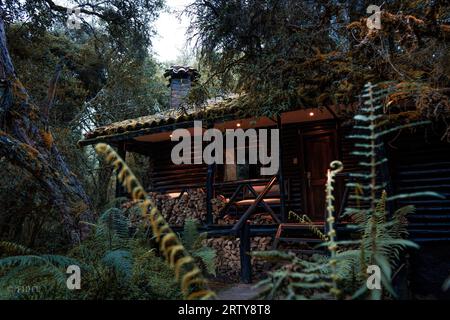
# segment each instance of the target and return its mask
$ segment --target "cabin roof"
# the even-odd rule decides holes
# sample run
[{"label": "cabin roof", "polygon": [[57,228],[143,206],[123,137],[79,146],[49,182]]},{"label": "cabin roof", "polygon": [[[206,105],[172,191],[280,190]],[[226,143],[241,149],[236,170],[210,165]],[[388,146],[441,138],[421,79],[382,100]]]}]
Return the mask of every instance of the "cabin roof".
[{"label": "cabin roof", "polygon": [[215,101],[201,107],[193,107],[165,110],[161,112],[146,116],[116,122],[103,126],[97,128],[85,134],[83,139],[79,141],[79,145],[87,145],[92,144],[118,136],[136,136],[151,133],[154,129],[165,126],[178,124],[195,120],[204,120],[212,122],[221,119],[234,119],[252,116],[251,112],[247,109],[242,107],[241,99],[246,97],[242,95],[240,96],[235,96]]}]

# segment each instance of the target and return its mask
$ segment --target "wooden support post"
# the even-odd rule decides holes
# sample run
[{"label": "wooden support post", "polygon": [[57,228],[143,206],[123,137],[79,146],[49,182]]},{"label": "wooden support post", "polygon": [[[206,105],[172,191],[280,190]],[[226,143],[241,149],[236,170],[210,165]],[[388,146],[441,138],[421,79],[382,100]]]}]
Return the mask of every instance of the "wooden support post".
[{"label": "wooden support post", "polygon": [[247,220],[243,225],[239,232],[240,244],[240,260],[241,266],[240,277],[242,282],[248,284],[252,282],[252,271],[250,251],[251,251],[250,223]]},{"label": "wooden support post", "polygon": [[283,153],[282,132],[283,134],[282,127],[281,116],[277,114],[277,125],[279,132],[279,164],[278,179],[280,194],[281,216],[282,223],[283,222],[287,222],[288,218],[286,205],[285,188],[285,182],[283,172]]},{"label": "wooden support post", "polygon": [[[116,172],[116,190],[115,192],[116,198],[123,197],[127,194],[125,190],[119,181],[117,177],[118,172]],[[118,155],[125,161],[126,159],[126,152],[125,143],[122,142],[118,144],[117,151]]]},{"label": "wooden support post", "polygon": [[215,195],[214,194],[214,185],[215,169],[216,165],[215,164],[211,164],[209,165],[208,166],[207,174],[206,189],[206,207],[207,211],[206,218],[206,224],[209,225],[213,224],[213,215],[212,202],[211,202]]}]

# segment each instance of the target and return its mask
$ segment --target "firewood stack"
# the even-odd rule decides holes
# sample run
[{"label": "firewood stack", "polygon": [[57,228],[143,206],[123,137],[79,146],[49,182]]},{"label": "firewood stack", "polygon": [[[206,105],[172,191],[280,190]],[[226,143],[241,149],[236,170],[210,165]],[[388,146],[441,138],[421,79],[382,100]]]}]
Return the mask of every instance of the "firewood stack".
[{"label": "firewood stack", "polygon": [[[149,193],[150,196],[160,210],[165,219],[172,225],[176,226],[180,226],[184,225],[185,220],[189,218],[204,221],[206,220],[206,193],[200,188],[196,189],[189,189],[180,196],[175,198],[168,195],[154,192]],[[213,216],[217,218],[218,214],[225,204],[225,199],[219,195],[218,197],[212,200]]]},{"label": "firewood stack", "polygon": [[[182,226],[187,218],[191,218],[204,221],[206,217],[206,193],[201,189],[190,189],[177,198],[171,197],[169,195],[152,192],[149,195],[168,222],[172,225]],[[239,281],[240,263],[240,242],[239,238],[229,237],[220,237],[218,238],[210,238],[204,240],[205,245],[212,247],[216,250],[216,257],[217,273],[226,278],[235,281]],[[219,196],[212,200],[213,206],[213,213],[216,223],[223,224],[235,224],[239,217],[228,215],[219,220],[218,217],[220,211],[226,203],[223,197]],[[251,239],[251,251],[260,251],[269,250],[271,245],[271,237],[255,237]],[[252,257],[253,274],[255,279],[269,269],[266,262]],[[253,214],[250,219],[252,224],[264,224],[273,223],[272,218],[269,214],[264,213]],[[128,202],[122,206],[124,209],[128,209],[136,203]]]},{"label": "firewood stack", "polygon": [[221,195],[219,195],[215,198],[211,200],[213,214],[214,218],[214,222],[220,224],[219,220],[219,215],[221,211],[226,204],[226,198]]},{"label": "firewood stack", "polygon": [[[220,237],[218,238],[210,238],[205,240],[205,245],[209,246],[216,250],[216,257],[217,273],[226,277],[232,280],[239,280],[240,264],[240,247],[239,249],[240,242],[239,238]],[[261,251],[270,249],[271,241],[271,237],[255,237],[251,239],[251,251]],[[252,258],[252,264],[254,276],[256,278],[266,270],[266,262]]]},{"label": "firewood stack", "polygon": [[[252,224],[257,225],[255,224],[261,225],[268,224],[272,224],[274,223],[273,219],[271,215],[266,213],[260,213],[256,214],[253,214],[249,219],[251,223]],[[230,225],[234,224],[238,221],[239,217],[230,215],[225,215],[223,218],[217,219],[217,223],[223,225]]]},{"label": "firewood stack", "polygon": [[269,214],[263,213],[259,213],[261,214],[254,214],[250,219],[252,224],[273,224],[274,222],[272,216]]},{"label": "firewood stack", "polygon": [[154,192],[149,193],[149,195],[152,200],[156,205],[161,212],[163,216],[167,219],[174,205],[175,201],[175,199],[171,198],[167,195]]},{"label": "firewood stack", "polygon": [[[251,245],[251,250],[252,252],[257,251],[266,251],[271,249],[272,241],[272,237],[268,236],[270,237],[256,237],[252,238]],[[268,266],[268,262],[252,257],[252,261],[253,275],[255,279],[257,279],[264,275],[266,271],[271,269]]]},{"label": "firewood stack", "polygon": [[202,189],[190,189],[182,194],[179,198],[177,198],[174,204],[168,219],[169,224],[178,226],[182,226],[187,219],[195,219],[199,221],[204,221],[206,217],[206,207],[205,194]]}]

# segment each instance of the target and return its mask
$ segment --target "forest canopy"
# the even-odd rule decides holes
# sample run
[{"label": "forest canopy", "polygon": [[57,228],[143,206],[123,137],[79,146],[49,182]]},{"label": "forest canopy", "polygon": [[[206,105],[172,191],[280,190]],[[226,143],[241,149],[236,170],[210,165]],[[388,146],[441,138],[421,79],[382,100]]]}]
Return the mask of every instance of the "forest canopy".
[{"label": "forest canopy", "polygon": [[[294,107],[302,106],[306,107],[353,103],[366,82],[396,81],[406,86],[416,84],[424,97],[421,101],[445,100],[444,111],[448,112],[448,101],[443,92],[449,85],[450,73],[448,68],[450,31],[449,27],[450,9],[447,1],[321,1],[269,0],[265,1],[215,0],[196,0],[184,11],[192,20],[189,33],[199,52],[201,61],[212,71],[212,78],[221,81],[221,85],[231,90],[247,94],[243,102],[263,114],[271,114]],[[369,15],[365,9],[370,5],[381,5],[381,30],[369,29],[366,22]]]}]

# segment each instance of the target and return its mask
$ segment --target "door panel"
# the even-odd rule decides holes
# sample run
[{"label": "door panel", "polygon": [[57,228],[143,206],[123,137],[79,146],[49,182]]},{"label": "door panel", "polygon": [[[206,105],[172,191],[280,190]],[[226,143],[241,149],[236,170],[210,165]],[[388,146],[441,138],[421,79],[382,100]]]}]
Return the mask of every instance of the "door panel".
[{"label": "door panel", "polygon": [[325,192],[326,174],[331,162],[336,159],[336,130],[324,131],[317,133],[307,133],[303,134],[303,153],[304,163],[305,185],[304,189],[305,193],[304,198],[306,200],[305,207],[306,214],[314,221],[323,221],[325,216]]}]

